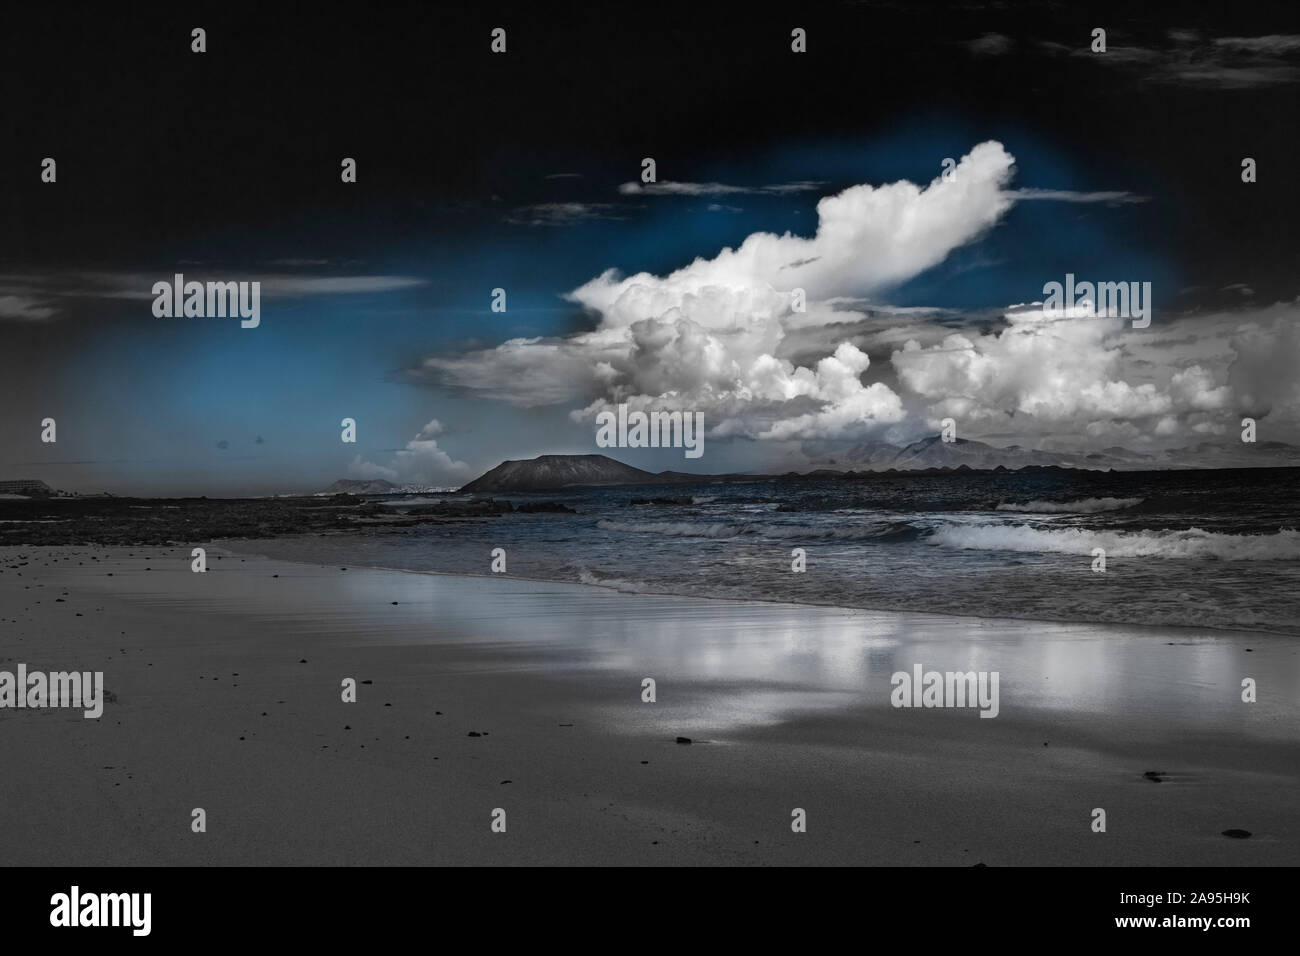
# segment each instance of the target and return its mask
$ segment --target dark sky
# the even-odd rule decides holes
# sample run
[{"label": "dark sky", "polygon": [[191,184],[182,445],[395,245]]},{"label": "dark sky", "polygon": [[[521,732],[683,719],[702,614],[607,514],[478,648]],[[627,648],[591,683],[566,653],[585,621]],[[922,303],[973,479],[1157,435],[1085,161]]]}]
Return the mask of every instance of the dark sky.
[{"label": "dark sky", "polygon": [[[11,13],[0,44],[6,134],[0,173],[0,371],[16,387],[0,428],[0,470],[70,488],[165,492],[310,490],[344,474],[354,454],[401,472],[390,457],[435,417],[440,446],[471,473],[531,452],[590,451],[590,433],[567,415],[595,397],[532,407],[467,386],[467,376],[419,373],[423,359],[493,348],[511,337],[563,337],[594,328],[598,320],[561,296],[609,268],[662,275],[760,231],[811,233],[817,198],[859,183],[930,182],[942,161],[994,138],[1016,158],[1015,188],[1127,193],[1135,202],[1021,202],[980,245],[956,249],[943,267],[889,287],[889,304],[980,312],[1034,299],[1043,281],[1089,267],[1116,279],[1155,278],[1167,315],[1292,303],[1297,297],[1297,97],[1300,90],[1300,20],[1295,4],[954,4],[637,5],[590,4],[341,6],[263,3],[232,11],[225,3],[147,12],[93,5]],[[163,324],[149,313],[150,284],[187,268],[203,277],[304,279],[264,304],[263,329]],[[617,187],[637,179],[642,157],[655,157],[661,181],[734,184],[750,193],[630,197]],[[745,439],[698,467],[709,472],[782,457]],[[338,420],[349,413],[365,418],[359,446],[338,446]],[[40,418],[58,413],[59,447],[32,444]],[[512,294],[508,317],[487,312],[488,291],[502,285]],[[759,186],[809,181],[817,190],[760,193]],[[358,183],[340,184],[339,160],[357,158]],[[1260,181],[1243,188],[1240,161],[1255,157]],[[507,54],[489,53],[490,30],[507,29]],[[43,157],[58,159],[57,184],[39,181]],[[807,54],[790,52],[791,28],[807,29]],[[1089,51],[1092,28],[1107,29],[1107,53]],[[190,52],[190,30],[207,30],[207,53]],[[322,279],[386,277],[335,289]]]}]

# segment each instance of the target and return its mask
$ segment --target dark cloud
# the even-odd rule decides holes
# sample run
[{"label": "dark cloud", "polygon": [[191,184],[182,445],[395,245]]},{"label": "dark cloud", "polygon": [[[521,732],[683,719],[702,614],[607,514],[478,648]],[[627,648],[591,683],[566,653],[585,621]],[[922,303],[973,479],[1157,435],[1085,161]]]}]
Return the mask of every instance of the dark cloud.
[{"label": "dark cloud", "polygon": [[1172,29],[1165,33],[1165,43],[1145,46],[1117,34],[1107,33],[1107,49],[1103,54],[1091,51],[1090,37],[1072,46],[1052,40],[1039,41],[1038,48],[1050,55],[1090,58],[1100,65],[1137,71],[1144,79],[1171,84],[1227,89],[1244,89],[1300,82],[1300,35],[1277,34],[1254,37],[1229,37],[1207,38],[1192,30]]},{"label": "dark cloud", "polygon": [[1010,52],[1016,44],[1010,37],[997,33],[988,33],[966,43],[967,49],[976,56],[999,56]]}]

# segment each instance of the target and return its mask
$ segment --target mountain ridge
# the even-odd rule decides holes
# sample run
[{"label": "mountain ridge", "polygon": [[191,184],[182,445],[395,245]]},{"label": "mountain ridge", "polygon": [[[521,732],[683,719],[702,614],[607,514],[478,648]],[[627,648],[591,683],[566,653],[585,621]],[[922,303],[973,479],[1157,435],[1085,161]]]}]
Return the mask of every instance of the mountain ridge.
[{"label": "mountain ridge", "polygon": [[505,461],[460,488],[461,493],[550,491],[570,487],[633,485],[663,485],[721,481],[808,480],[865,477],[875,474],[932,474],[1003,471],[1127,471],[1300,466],[1300,447],[1274,441],[1253,446],[1257,454],[1206,442],[1192,448],[1150,454],[1114,447],[1095,453],[1058,452],[1012,446],[999,447],[966,438],[944,443],[936,434],[900,447],[876,441],[856,445],[830,465],[867,465],[862,469],[818,468],[805,473],[761,474],[698,474],[670,471],[653,473],[599,454],[573,455],[543,455],[533,459]]}]

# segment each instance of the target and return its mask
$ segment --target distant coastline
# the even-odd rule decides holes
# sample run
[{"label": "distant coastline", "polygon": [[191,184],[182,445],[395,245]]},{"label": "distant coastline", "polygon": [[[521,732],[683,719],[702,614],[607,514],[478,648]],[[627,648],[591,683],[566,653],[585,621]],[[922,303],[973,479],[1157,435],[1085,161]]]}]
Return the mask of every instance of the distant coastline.
[{"label": "distant coastline", "polygon": [[[960,474],[1044,474],[1081,472],[1104,473],[1122,472],[1137,474],[1146,472],[1255,470],[1261,468],[1287,469],[1300,467],[1300,455],[1292,462],[1289,456],[1256,465],[1224,464],[1202,467],[1172,464],[1161,467],[1082,466],[1066,464],[1024,464],[1012,467],[1004,463],[980,465],[967,462],[941,465],[914,464],[904,467],[849,469],[820,468],[812,471],[775,474],[730,473],[726,474],[700,474],[671,471],[654,473],[635,468],[603,455],[544,455],[530,460],[506,461],[460,488],[460,493],[504,493],[539,492],[590,487],[597,487],[767,481],[796,482],[848,480],[868,480],[881,477],[918,477]],[[1289,444],[1286,449],[1300,453]]]}]

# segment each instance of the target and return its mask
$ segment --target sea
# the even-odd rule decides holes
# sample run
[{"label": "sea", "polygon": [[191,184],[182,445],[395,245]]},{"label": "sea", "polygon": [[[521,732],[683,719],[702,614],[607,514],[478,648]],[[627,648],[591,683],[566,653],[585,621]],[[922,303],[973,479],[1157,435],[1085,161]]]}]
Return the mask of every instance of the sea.
[{"label": "sea", "polygon": [[[496,494],[513,503],[560,502],[577,513],[510,514],[366,532],[246,542],[240,549],[291,560],[459,574],[492,574],[493,551],[504,550],[505,576],[578,583],[621,591],[1003,618],[1177,626],[1300,635],[1300,469],[1247,469],[1214,471],[879,474],[860,479],[739,481],[575,489],[532,494]],[[436,502],[485,496],[451,495],[374,498],[395,512]]]}]

